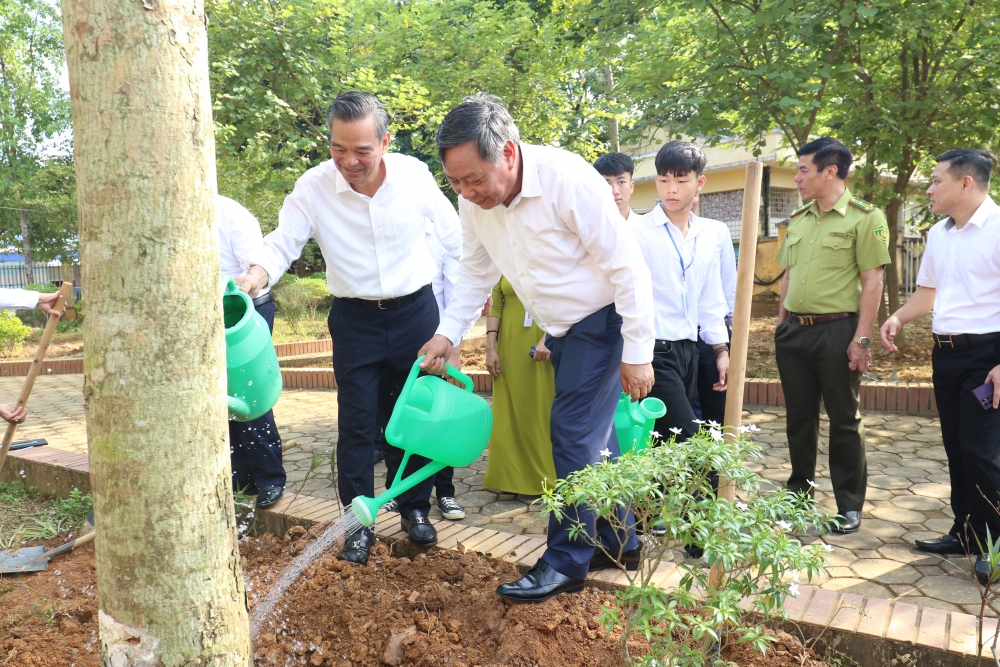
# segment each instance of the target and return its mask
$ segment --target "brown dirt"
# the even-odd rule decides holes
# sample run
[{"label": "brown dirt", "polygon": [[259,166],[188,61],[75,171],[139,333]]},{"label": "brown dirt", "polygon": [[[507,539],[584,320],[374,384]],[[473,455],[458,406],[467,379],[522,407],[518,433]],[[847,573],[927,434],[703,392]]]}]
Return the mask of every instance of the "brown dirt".
[{"label": "brown dirt", "polygon": [[[610,593],[588,588],[583,594],[560,596],[539,605],[512,605],[495,596],[494,587],[519,575],[512,565],[474,553],[461,554],[434,549],[411,559],[391,555],[389,545],[378,543],[366,568],[337,561],[331,554],[316,561],[293,586],[256,643],[257,666],[295,664],[344,667],[379,667],[383,665],[551,667],[588,666],[612,667],[622,664],[616,637],[606,635],[597,623],[602,606],[611,603]],[[12,667],[98,667],[97,606],[93,543],[53,562],[46,572],[28,576],[0,578],[0,664]],[[283,539],[265,536],[240,542],[251,609],[289,562],[311,538],[295,528]],[[799,667],[799,647],[792,637],[779,631],[779,642],[766,658],[754,655],[748,647],[734,647],[723,655],[744,667]],[[629,645],[641,655],[643,644],[638,640]],[[822,667],[823,663],[808,659],[805,667]],[[62,537],[48,541],[48,548],[62,542]]]}]

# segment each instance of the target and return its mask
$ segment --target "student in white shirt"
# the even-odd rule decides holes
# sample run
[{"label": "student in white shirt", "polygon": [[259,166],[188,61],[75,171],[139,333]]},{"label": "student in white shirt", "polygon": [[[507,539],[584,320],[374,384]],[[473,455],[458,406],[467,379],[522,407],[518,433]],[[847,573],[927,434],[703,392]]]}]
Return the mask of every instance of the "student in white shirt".
[{"label": "student in white shirt", "polygon": [[[265,285],[272,285],[299,255],[308,238],[315,238],[326,261],[328,287],[335,298],[328,321],[334,348],[333,363],[338,385],[338,443],[336,451],[340,500],[346,508],[357,495],[374,496],[374,451],[384,426],[377,405],[394,404],[421,346],[438,326],[439,316],[431,285],[436,268],[424,241],[426,219],[431,220],[448,255],[457,259],[462,238],[455,209],[440,190],[426,165],[412,156],[387,152],[390,141],[388,112],[374,95],[351,90],[338,96],[328,110],[332,159],[305,172],[281,208],[278,228],[265,238],[264,246],[242,284],[252,293]],[[398,496],[402,525],[412,543],[422,547],[436,544],[438,534],[428,519],[431,479]],[[374,533],[364,527],[348,538],[339,558],[365,565]],[[427,462],[414,455],[403,474],[409,474]],[[389,446],[384,455],[398,463],[402,458],[402,450]],[[486,296],[462,315],[471,318],[481,308]]]},{"label": "student in white shirt", "polygon": [[713,349],[719,379],[712,389],[723,392],[727,385],[729,360],[728,349],[729,339],[725,319],[728,309],[721,281],[720,258],[722,251],[719,237],[706,221],[691,213],[694,199],[707,180],[703,173],[707,160],[702,150],[690,142],[670,141],[658,151],[655,161],[656,170],[655,183],[660,202],[636,227],[636,234],[652,276],[656,315],[656,341],[653,364],[656,379],[651,395],[665,402],[667,414],[657,421],[656,429],[665,436],[671,428],[680,430],[679,438],[688,438],[698,430],[694,409],[698,398],[697,389],[699,354],[697,344],[699,334]]},{"label": "student in white shirt", "polygon": [[641,217],[630,208],[630,200],[634,190],[635,184],[633,180],[634,164],[631,157],[623,153],[617,152],[604,154],[595,161],[594,167],[605,179],[611,188],[615,203],[622,217],[631,223],[637,222]]},{"label": "student in white shirt", "polygon": [[[1000,208],[989,195],[990,176],[998,160],[990,153],[977,149],[955,149],[938,156],[928,193],[933,214],[949,216],[930,229],[917,279],[918,289],[881,327],[882,342],[889,351],[898,351],[892,341],[905,324],[933,310],[932,328],[935,344],[932,351],[933,383],[951,480],[954,522],[949,532],[940,538],[916,541],[917,548],[937,554],[977,553],[974,569],[979,580],[985,584],[991,570],[981,554],[987,543],[987,529],[994,541],[1000,534],[1000,445],[1000,315]],[[987,383],[992,384],[992,404],[985,410],[972,391]]]},{"label": "student in white shirt", "polygon": [[[443,372],[445,359],[502,274],[507,278],[533,320],[545,331],[555,373],[556,392],[550,422],[555,469],[559,478],[602,460],[602,452],[613,459],[619,452],[608,445],[614,411],[622,388],[636,400],[646,397],[652,385],[653,307],[649,273],[633,233],[621,216],[605,181],[583,158],[558,148],[522,144],[515,123],[499,99],[486,93],[467,98],[448,113],[439,129],[436,142],[448,180],[458,194],[463,236],[461,267],[454,293],[435,336],[422,347],[426,371]],[[616,565],[581,539],[570,539],[571,522],[551,518],[545,553],[525,577],[496,589],[500,597],[523,602],[539,602],[560,593],[581,591],[588,571]],[[599,525],[586,507],[577,510],[588,531],[630,568],[638,567],[639,550],[633,529],[619,536],[603,521]]]},{"label": "student in white shirt", "polygon": [[[281,498],[286,480],[282,459],[282,444],[272,411],[268,411],[264,416],[248,422],[229,421],[232,472],[234,488],[256,496],[256,506],[262,508],[271,507]],[[216,227],[220,251],[221,280],[223,285],[245,273],[251,266],[250,256],[260,252],[263,245],[263,236],[259,222],[247,209],[232,199],[219,195],[216,199]],[[264,286],[253,300],[254,309],[264,318],[272,332],[275,309],[270,289]]]}]

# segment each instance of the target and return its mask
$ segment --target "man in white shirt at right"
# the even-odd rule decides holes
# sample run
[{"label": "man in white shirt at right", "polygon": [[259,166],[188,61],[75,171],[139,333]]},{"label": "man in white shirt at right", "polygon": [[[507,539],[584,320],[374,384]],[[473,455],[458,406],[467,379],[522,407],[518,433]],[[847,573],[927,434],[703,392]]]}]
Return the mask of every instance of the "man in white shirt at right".
[{"label": "man in white shirt at right", "polygon": [[[937,554],[977,553],[974,569],[979,582],[986,583],[991,570],[981,554],[988,546],[987,530],[994,541],[1000,538],[1000,412],[1000,280],[1000,208],[989,195],[990,176],[998,160],[990,153],[977,149],[955,149],[939,155],[928,192],[933,214],[950,216],[930,229],[917,279],[918,289],[881,327],[882,342],[889,351],[898,351],[892,341],[904,325],[933,310],[932,329],[935,343],[932,353],[933,383],[951,480],[951,499],[954,521],[950,531],[940,538],[915,541],[918,549]],[[972,392],[986,383],[992,383],[992,405],[986,410]]]}]

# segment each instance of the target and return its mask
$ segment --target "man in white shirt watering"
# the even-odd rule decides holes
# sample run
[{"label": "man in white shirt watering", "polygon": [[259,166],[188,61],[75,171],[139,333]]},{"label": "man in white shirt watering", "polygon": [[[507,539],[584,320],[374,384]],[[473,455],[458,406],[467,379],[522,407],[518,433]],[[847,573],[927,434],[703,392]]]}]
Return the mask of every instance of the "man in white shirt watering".
[{"label": "man in white shirt watering", "polygon": [[[437,144],[447,178],[458,194],[463,240],[461,266],[454,293],[436,333],[421,349],[426,371],[443,372],[445,360],[501,275],[506,276],[535,322],[545,330],[555,372],[556,393],[551,412],[551,432],[555,469],[560,478],[602,460],[601,453],[608,445],[614,411],[622,388],[637,400],[646,396],[652,386],[653,311],[651,279],[634,235],[626,225],[603,178],[581,158],[562,149],[524,144],[509,113],[498,98],[484,94],[468,98],[449,112],[438,131]],[[609,566],[608,559],[581,539],[569,539],[570,521],[559,522],[553,517],[549,522],[546,552],[522,579],[498,587],[497,594],[509,600],[537,603],[560,593],[581,591],[588,571]],[[622,536],[596,521],[586,507],[577,510],[590,535],[600,539],[610,553],[620,554],[626,567],[638,566],[638,545],[633,530]]]},{"label": "man in white shirt watering", "polygon": [[[935,344],[932,352],[933,382],[951,480],[951,500],[955,520],[949,532],[940,538],[915,541],[918,549],[937,554],[976,553],[975,574],[985,585],[991,572],[981,553],[988,543],[987,530],[994,541],[1000,537],[1000,415],[1000,285],[1000,208],[988,194],[991,173],[997,161],[993,154],[977,149],[958,149],[939,154],[928,192],[933,214],[949,216],[930,229],[917,279],[918,289],[902,307],[885,321],[880,332],[885,348],[897,352],[893,340],[904,325],[933,310],[932,328]],[[986,383],[985,395],[992,391],[992,398],[985,406],[974,392]]]},{"label": "man in white shirt watering", "polygon": [[[424,242],[425,218],[437,225],[439,239],[449,254],[457,259],[462,235],[453,206],[439,189],[427,166],[415,158],[387,151],[390,141],[388,112],[372,94],[352,91],[339,95],[328,110],[332,159],[304,173],[282,206],[277,229],[265,238],[264,246],[241,285],[253,295],[256,290],[275,282],[299,255],[308,238],[316,238],[326,262],[328,287],[335,298],[328,321],[334,348],[333,363],[338,385],[338,442],[336,451],[340,500],[346,508],[357,495],[374,496],[374,451],[385,424],[376,406],[394,404],[420,348],[439,325],[438,309],[430,285],[435,267]],[[431,479],[398,496],[402,526],[416,546],[432,546],[438,535],[428,519]],[[339,558],[363,564],[367,563],[373,532],[364,527],[348,538]],[[403,451],[389,446],[384,455],[398,466]],[[403,474],[409,474],[427,462],[414,455]],[[472,318],[486,297],[461,316]]]},{"label": "man in white shirt watering", "polygon": [[[286,480],[282,459],[282,445],[272,410],[264,415],[248,422],[229,421],[233,489],[256,495],[256,506],[260,508],[271,507],[281,498]],[[221,275],[223,287],[229,279],[236,279],[250,268],[252,255],[260,253],[263,245],[263,237],[259,222],[248,210],[234,200],[220,195],[216,199],[217,233],[219,242]],[[266,285],[258,291],[253,301],[254,308],[264,318],[272,332],[275,308],[270,290]]]}]

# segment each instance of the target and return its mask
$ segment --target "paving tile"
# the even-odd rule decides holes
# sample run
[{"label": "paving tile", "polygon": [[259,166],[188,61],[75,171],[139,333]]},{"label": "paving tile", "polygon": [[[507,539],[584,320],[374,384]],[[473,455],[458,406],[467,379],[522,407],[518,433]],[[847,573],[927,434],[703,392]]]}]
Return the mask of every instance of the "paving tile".
[{"label": "paving tile", "polygon": [[923,577],[916,585],[924,595],[957,605],[978,603],[981,599],[975,584],[966,577],[946,576],[931,576]]}]

